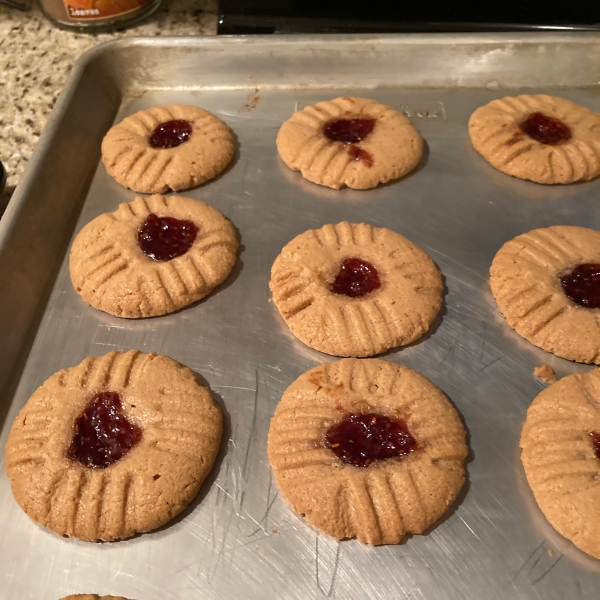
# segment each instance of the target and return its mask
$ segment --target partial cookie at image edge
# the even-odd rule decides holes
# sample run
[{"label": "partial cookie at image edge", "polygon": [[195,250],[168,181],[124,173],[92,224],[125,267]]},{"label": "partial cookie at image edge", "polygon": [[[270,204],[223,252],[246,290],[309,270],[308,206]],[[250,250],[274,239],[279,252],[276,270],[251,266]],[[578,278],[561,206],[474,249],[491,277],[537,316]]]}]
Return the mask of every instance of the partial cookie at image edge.
[{"label": "partial cookie at image edge", "polygon": [[520,235],[506,242],[495,255],[490,268],[490,287],[499,309],[509,325],[520,335],[534,345],[563,358],[579,362],[596,364],[600,363],[600,308],[590,308],[577,304],[567,296],[562,283],[563,279],[582,265],[600,264],[600,231],[575,226],[557,225],[551,227],[536,229]]},{"label": "partial cookie at image edge", "polygon": [[71,595],[61,598],[60,600],[127,600],[126,598],[113,596],[112,595],[100,596],[96,594],[77,594]]},{"label": "partial cookie at image edge", "polygon": [[600,370],[596,368],[591,372],[573,374],[563,378],[538,394],[528,409],[520,438],[521,458],[527,480],[540,510],[555,529],[587,554],[600,559],[600,523],[597,517],[600,511]]},{"label": "partial cookie at image edge", "polygon": [[[542,94],[532,95],[509,96],[494,100],[476,109],[469,119],[469,133],[472,144],[476,151],[496,169],[514,177],[542,184],[566,184],[594,179],[600,174],[600,116],[583,106],[566,99]],[[545,134],[548,142],[543,142]]]}]

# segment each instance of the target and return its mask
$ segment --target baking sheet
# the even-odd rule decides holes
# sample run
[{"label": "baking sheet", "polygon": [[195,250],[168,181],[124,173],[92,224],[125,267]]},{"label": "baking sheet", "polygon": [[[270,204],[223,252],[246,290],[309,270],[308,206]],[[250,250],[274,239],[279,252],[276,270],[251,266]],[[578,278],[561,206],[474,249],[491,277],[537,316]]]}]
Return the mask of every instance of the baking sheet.
[{"label": "baking sheet", "polygon": [[[476,600],[598,598],[600,565],[555,532],[537,509],[519,461],[518,440],[527,407],[544,386],[531,375],[534,367],[546,361],[560,376],[590,369],[549,355],[521,339],[501,319],[488,289],[487,272],[494,254],[506,240],[536,227],[570,224],[599,228],[598,182],[551,188],[516,180],[493,170],[470,146],[466,125],[472,110],[494,98],[524,92],[555,93],[600,111],[600,38],[586,35],[491,35],[420,35],[128,40],[97,47],[75,68],[23,179],[0,225],[0,381],[3,448],[13,418],[32,392],[56,370],[79,363],[85,356],[132,348],[168,354],[202,375],[225,411],[226,433],[222,452],[198,499],[176,521],[156,532],[117,543],[92,544],[61,538],[34,524],[14,503],[2,462],[0,474],[0,596],[7,600],[54,600],[69,593],[111,593],[135,600],[381,598]],[[383,359],[404,363],[428,377],[448,395],[466,422],[471,450],[467,484],[448,514],[425,536],[413,536],[401,545],[371,548],[352,540],[340,543],[318,533],[290,511],[273,483],[265,451],[269,420],[283,391],[302,372],[321,362],[336,360],[304,346],[290,334],[271,302],[268,287],[270,266],[283,245],[303,230],[342,220],[361,221],[397,230],[431,254],[446,279],[444,306],[430,333],[411,346],[387,352]],[[242,248],[236,268],[225,284],[200,303],[170,316],[134,321],[121,320],[84,305],[70,284],[67,259],[69,239],[91,219],[136,196],[112,180],[99,163],[99,142],[110,124],[142,108],[172,102],[196,104],[222,117],[237,135],[238,153],[231,167],[214,182],[182,194],[206,201],[226,214],[240,231]],[[280,124],[301,106],[345,94],[368,96],[406,111],[428,143],[421,167],[403,180],[366,192],[320,188],[287,169],[276,156],[275,137]]]}]

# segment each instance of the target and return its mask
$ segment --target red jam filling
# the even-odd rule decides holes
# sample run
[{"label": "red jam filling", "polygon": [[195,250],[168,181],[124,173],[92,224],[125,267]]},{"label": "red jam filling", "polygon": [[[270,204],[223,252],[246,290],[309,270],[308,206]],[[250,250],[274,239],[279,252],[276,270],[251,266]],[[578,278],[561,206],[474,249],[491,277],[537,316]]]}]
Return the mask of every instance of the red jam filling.
[{"label": "red jam filling", "polygon": [[344,260],[336,277],[335,281],[331,284],[330,288],[333,293],[345,295],[351,297],[361,297],[381,287],[381,284],[377,269],[370,263],[358,258],[349,258]]},{"label": "red jam filling", "polygon": [[361,468],[369,466],[373,461],[404,457],[419,448],[418,444],[409,431],[405,423],[399,419],[393,419],[374,413],[363,414],[359,413],[349,413],[344,416],[343,420],[330,428],[325,435],[325,447],[329,448],[342,462]]},{"label": "red jam filling", "polygon": [[374,163],[373,156],[369,152],[354,145],[348,145],[347,150],[352,159],[356,161],[361,161],[365,163],[368,167],[372,167]]},{"label": "red jam filling", "polygon": [[72,441],[67,451],[67,457],[91,468],[106,468],[120,459],[126,454],[141,440],[142,432],[138,426],[130,422],[122,413],[122,407],[119,395],[113,392],[103,392],[96,395],[83,412],[75,421]]},{"label": "red jam filling", "polygon": [[577,266],[569,273],[562,276],[560,280],[563,290],[567,297],[580,306],[587,308],[600,308],[600,264],[589,263],[585,263]]},{"label": "red jam filling", "polygon": [[591,431],[589,435],[590,435],[591,442],[597,458],[600,459],[600,432],[595,431]]},{"label": "red jam filling", "polygon": [[533,139],[541,143],[549,145],[556,145],[562,142],[570,140],[572,136],[571,128],[562,121],[539,112],[535,112],[528,116],[519,126],[520,130]]},{"label": "red jam filling", "polygon": [[138,234],[138,243],[142,251],[151,259],[158,262],[164,262],[185,254],[191,247],[198,233],[198,227],[191,221],[177,219],[170,217],[159,217],[152,212],[146,219]]},{"label": "red jam filling", "polygon": [[342,142],[346,144],[354,144],[364,139],[367,135],[371,133],[375,124],[375,119],[371,118],[359,118],[343,119],[333,119],[326,122],[323,127],[323,133],[330,140]]},{"label": "red jam filling", "polygon": [[154,148],[166,149],[176,147],[188,141],[192,133],[192,126],[188,121],[182,120],[172,120],[159,124],[153,131],[149,139],[150,145]]}]

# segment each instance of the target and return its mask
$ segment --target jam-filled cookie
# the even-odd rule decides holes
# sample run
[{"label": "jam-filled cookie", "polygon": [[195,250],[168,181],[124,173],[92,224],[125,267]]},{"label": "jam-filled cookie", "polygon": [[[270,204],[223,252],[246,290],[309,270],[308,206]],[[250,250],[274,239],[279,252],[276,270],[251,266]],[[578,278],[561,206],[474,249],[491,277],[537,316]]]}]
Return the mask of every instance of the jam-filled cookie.
[{"label": "jam-filled cookie", "polygon": [[464,462],[467,455],[465,432],[457,412],[441,391],[426,378],[407,367],[377,359],[345,359],[318,366],[301,375],[284,393],[271,422],[268,439],[268,456],[280,491],[293,510],[305,517],[309,523],[337,539],[352,538],[373,545],[399,543],[407,533],[422,533],[439,519],[455,499],[465,480]]},{"label": "jam-filled cookie", "polygon": [[522,95],[494,100],[474,111],[469,120],[469,133],[474,148],[496,169],[518,178],[545,184],[566,184],[581,180],[590,180],[600,175],[600,115],[574,102],[558,97],[546,95]]},{"label": "jam-filled cookie", "polygon": [[197,186],[215,177],[227,167],[234,155],[234,143],[231,131],[225,123],[208,111],[195,106],[173,104],[142,110],[126,118],[108,131],[102,142],[102,155],[104,164],[109,174],[120,184],[134,191],[144,193],[159,193],[182,190]]},{"label": "jam-filled cookie", "polygon": [[215,459],[220,443],[222,428],[221,413],[207,388],[199,384],[192,371],[168,357],[131,350],[125,353],[113,351],[99,358],[89,357],[77,366],[59,371],[38,388],[14,420],[6,445],[5,464],[16,502],[34,521],[58,534],[89,541],[122,539],[160,527],[175,517],[193,500]]},{"label": "jam-filled cookie", "polygon": [[600,452],[600,370],[596,369],[590,372],[569,375],[541,392],[529,407],[520,440],[521,456],[527,479],[540,508],[548,520],[556,530],[585,552],[600,559]]},{"label": "jam-filled cookie", "polygon": [[120,317],[133,318],[163,315],[180,309],[206,296],[214,288],[225,280],[235,263],[238,243],[234,226],[218,210],[202,202],[182,197],[154,195],[148,198],[139,197],[129,203],[122,203],[116,211],[100,215],[85,226],[74,239],[70,256],[70,272],[73,286],[86,302],[96,308]]},{"label": "jam-filled cookie", "polygon": [[373,227],[369,224],[341,222],[335,225],[330,224],[316,230],[309,230],[296,237],[285,246],[272,266],[270,285],[274,302],[293,334],[308,346],[331,355],[342,356],[371,356],[396,346],[409,344],[423,335],[429,328],[441,306],[443,285],[440,272],[427,254],[406,238],[388,229]]},{"label": "jam-filled cookie", "polygon": [[342,97],[329,101],[323,101],[294,113],[280,128],[277,138],[277,147],[280,157],[289,168],[301,172],[302,176],[311,182],[336,189],[346,186],[355,189],[368,189],[403,176],[412,171],[420,162],[423,151],[423,141],[419,133],[404,115],[391,107],[369,99],[353,97]]},{"label": "jam-filled cookie", "polygon": [[580,362],[600,364],[600,231],[574,226],[552,226],[534,230],[518,236],[504,245],[495,256],[490,269],[490,287],[500,310],[510,326],[531,343],[564,358]]}]

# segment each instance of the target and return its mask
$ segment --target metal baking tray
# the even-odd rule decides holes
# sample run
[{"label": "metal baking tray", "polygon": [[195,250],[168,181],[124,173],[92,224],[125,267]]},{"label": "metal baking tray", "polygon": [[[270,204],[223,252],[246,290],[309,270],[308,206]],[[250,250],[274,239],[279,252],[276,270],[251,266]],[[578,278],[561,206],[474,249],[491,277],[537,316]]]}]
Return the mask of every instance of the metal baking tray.
[{"label": "metal baking tray", "polygon": [[[600,112],[600,37],[592,34],[481,34],[475,35],[308,36],[233,38],[128,39],[95,47],[76,65],[0,225],[0,409],[2,449],[13,418],[32,392],[56,370],[79,363],[85,356],[132,348],[169,354],[203,376],[225,411],[226,433],[222,453],[198,498],[183,515],[159,531],[116,543],[92,544],[61,538],[34,524],[15,504],[2,463],[0,471],[0,595],[3,600],[53,600],[74,592],[113,593],[137,600],[383,598],[422,600],[590,599],[599,597],[600,565],[555,532],[540,513],[526,484],[517,446],[527,407],[544,386],[531,376],[534,366],[546,361],[560,376],[589,369],[545,353],[518,337],[500,317],[489,291],[486,274],[494,254],[505,241],[532,228],[564,223],[600,228],[599,182],[547,187],[514,179],[494,170],[471,148],[466,125],[472,110],[494,98],[527,91],[559,94]],[[298,375],[320,362],[335,360],[303,345],[290,334],[270,300],[268,285],[271,264],[284,244],[304,230],[343,220],[364,221],[396,230],[424,248],[441,268],[447,288],[442,310],[431,331],[414,345],[386,353],[384,359],[405,363],[434,381],[456,405],[469,431],[468,481],[453,508],[427,535],[412,537],[401,545],[372,548],[353,541],[338,542],[316,532],[286,506],[272,479],[265,449],[269,420],[283,391]],[[110,179],[99,161],[101,139],[112,123],[142,108],[172,102],[197,104],[217,114],[234,129],[239,150],[231,167],[215,181],[184,194],[220,208],[240,230],[242,247],[236,268],[226,283],[199,304],[166,317],[129,321],[106,315],[82,303],[70,284],[66,259],[71,238],[89,220],[135,195]],[[404,179],[371,191],[329,190],[307,182],[281,164],[274,145],[278,127],[300,106],[346,94],[368,96],[406,111],[428,145],[421,167]]]}]

